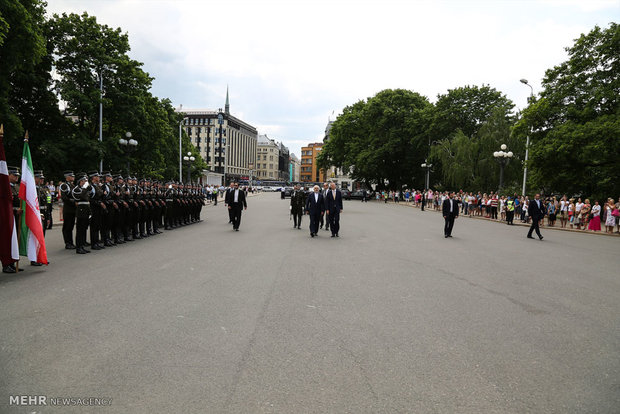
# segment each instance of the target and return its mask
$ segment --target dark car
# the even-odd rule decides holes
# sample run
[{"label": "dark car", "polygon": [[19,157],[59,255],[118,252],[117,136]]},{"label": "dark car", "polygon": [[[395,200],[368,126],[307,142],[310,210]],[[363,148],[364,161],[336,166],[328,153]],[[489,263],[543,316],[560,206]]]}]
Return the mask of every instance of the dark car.
[{"label": "dark car", "polygon": [[294,189],[293,187],[286,187],[284,190],[284,197],[291,197],[292,193]]},{"label": "dark car", "polygon": [[351,198],[351,192],[347,189],[341,189],[342,198],[345,200],[350,200]]}]

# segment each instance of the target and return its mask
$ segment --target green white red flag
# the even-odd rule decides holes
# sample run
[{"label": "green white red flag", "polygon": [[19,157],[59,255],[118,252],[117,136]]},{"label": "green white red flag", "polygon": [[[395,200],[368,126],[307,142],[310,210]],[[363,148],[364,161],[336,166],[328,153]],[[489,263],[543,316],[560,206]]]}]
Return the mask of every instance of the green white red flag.
[{"label": "green white red flag", "polygon": [[39,204],[34,176],[34,172],[27,137],[24,141],[24,147],[22,159],[22,173],[19,196],[22,201],[22,213],[20,222],[20,255],[28,256],[29,260],[48,265],[43,229],[41,220]]}]

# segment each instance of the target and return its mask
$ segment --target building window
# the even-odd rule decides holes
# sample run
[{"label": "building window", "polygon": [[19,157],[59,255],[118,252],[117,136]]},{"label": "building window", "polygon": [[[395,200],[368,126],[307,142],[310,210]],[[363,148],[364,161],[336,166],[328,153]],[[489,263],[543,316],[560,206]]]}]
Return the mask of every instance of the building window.
[{"label": "building window", "polygon": [[190,136],[192,135],[192,129],[188,127],[187,130],[187,135]]},{"label": "building window", "polygon": [[196,128],[196,133],[199,134],[201,133],[201,128],[199,127]]},{"label": "building window", "polygon": [[201,151],[201,147],[202,146],[198,145],[196,147],[199,152]]},{"label": "building window", "polygon": [[200,143],[201,141],[201,137],[197,136],[199,137],[196,137],[196,143]]}]

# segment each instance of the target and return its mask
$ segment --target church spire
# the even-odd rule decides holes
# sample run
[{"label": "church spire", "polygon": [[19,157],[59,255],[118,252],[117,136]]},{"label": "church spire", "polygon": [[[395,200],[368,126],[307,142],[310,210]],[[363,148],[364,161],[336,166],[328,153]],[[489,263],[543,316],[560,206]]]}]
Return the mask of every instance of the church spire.
[{"label": "church spire", "polygon": [[226,98],[225,107],[225,112],[226,114],[230,114],[229,96],[228,85],[227,86]]}]

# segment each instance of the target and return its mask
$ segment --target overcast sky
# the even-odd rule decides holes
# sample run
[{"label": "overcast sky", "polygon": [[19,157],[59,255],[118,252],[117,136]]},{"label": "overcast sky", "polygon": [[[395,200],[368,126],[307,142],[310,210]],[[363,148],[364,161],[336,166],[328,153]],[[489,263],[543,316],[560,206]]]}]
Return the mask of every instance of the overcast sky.
[{"label": "overcast sky", "polygon": [[526,77],[538,93],[545,70],[566,60],[564,48],[596,25],[607,27],[610,22],[620,20],[620,0],[439,1],[341,0],[324,1],[136,0],[48,0],[48,13],[86,12],[97,17],[99,23],[120,28],[129,34],[132,58],[144,63],[144,69],[154,78],[153,95],[170,98],[175,106],[182,104],[184,108],[217,109],[224,106],[227,84],[230,89],[231,113],[256,127],[259,132],[284,143],[298,156],[302,145],[321,140],[329,117],[333,119],[346,106],[369,97],[386,88],[404,88],[418,92],[434,102],[438,94],[459,86],[488,84],[507,95],[521,109],[531,90],[518,80]]}]

